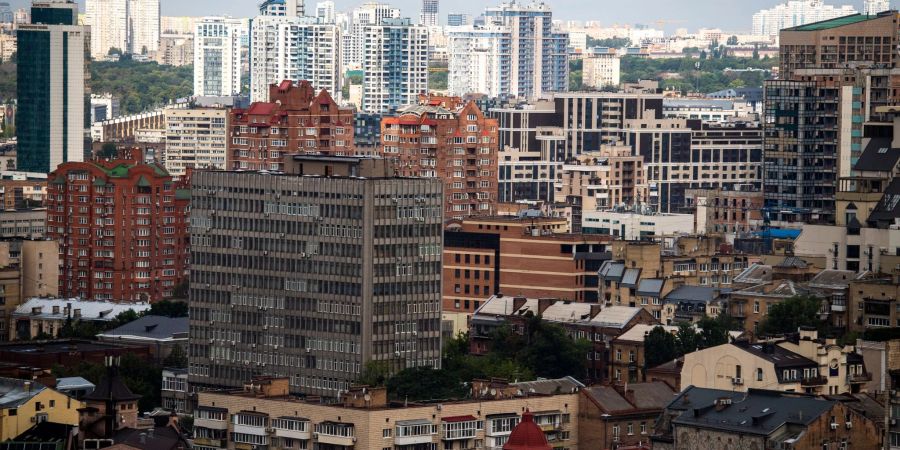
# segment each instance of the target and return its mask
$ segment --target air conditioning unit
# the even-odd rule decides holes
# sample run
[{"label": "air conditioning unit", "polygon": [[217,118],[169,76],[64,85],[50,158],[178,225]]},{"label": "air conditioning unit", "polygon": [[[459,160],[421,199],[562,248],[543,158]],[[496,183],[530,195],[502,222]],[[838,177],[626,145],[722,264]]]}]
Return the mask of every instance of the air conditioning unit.
[{"label": "air conditioning unit", "polygon": [[832,423],[830,424],[831,430],[837,430],[839,425],[838,423]]},{"label": "air conditioning unit", "polygon": [[734,385],[743,385],[743,379],[738,377],[734,377],[732,381]]}]

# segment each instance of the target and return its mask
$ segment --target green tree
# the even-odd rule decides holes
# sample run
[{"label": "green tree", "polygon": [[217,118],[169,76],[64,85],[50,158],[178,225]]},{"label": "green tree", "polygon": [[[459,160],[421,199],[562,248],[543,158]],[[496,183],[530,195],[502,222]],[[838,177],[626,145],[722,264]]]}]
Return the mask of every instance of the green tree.
[{"label": "green tree", "polygon": [[186,368],[188,364],[188,360],[187,355],[185,351],[181,345],[175,344],[172,349],[169,355],[164,359],[163,363],[164,367],[179,368]]},{"label": "green tree", "polygon": [[738,45],[738,37],[734,35],[732,35],[726,40],[727,45],[731,46]]},{"label": "green tree", "polygon": [[113,329],[136,320],[142,316],[135,311],[131,309],[124,311],[117,315],[114,320],[110,322],[106,329]]},{"label": "green tree", "polygon": [[390,374],[390,369],[387,362],[371,360],[365,365],[358,381],[360,384],[374,387],[385,386]]},{"label": "green tree", "polygon": [[109,159],[115,159],[118,155],[118,151],[117,147],[115,143],[108,142],[102,144],[101,149],[98,155],[100,158]]},{"label": "green tree", "polygon": [[587,38],[587,44],[588,48],[600,47],[619,48],[628,47],[632,45],[632,41],[628,38],[618,38],[596,39],[589,36]]},{"label": "green tree", "polygon": [[645,368],[651,368],[673,360],[680,356],[675,336],[670,333],[660,326],[656,326],[647,335],[644,340],[645,356]]},{"label": "green tree", "polygon": [[678,324],[678,330],[675,336],[679,356],[696,351],[698,344],[698,334],[696,328],[691,324],[687,322],[682,322]]},{"label": "green tree", "polygon": [[786,299],[769,307],[766,317],[759,326],[759,333],[765,335],[775,335],[796,332],[799,327],[813,327],[824,333],[825,322],[818,317],[822,306],[822,300],[816,296],[802,295]]},{"label": "green tree", "polygon": [[700,329],[697,341],[697,349],[704,349],[724,344],[729,342],[729,331],[728,322],[723,313],[718,318],[712,318],[708,316],[704,316],[701,320],[697,322],[697,327]]},{"label": "green tree", "polygon": [[173,318],[184,317],[188,317],[188,306],[187,302],[168,299],[152,303],[150,309],[147,313],[147,315],[161,316]]},{"label": "green tree", "polygon": [[560,325],[543,321],[539,315],[527,319],[526,339],[528,343],[520,353],[519,362],[525,367],[529,368],[536,376],[548,378],[558,378],[566,376],[573,376],[577,378],[583,378],[585,374],[585,366],[586,356],[591,348],[590,343],[584,339],[574,340],[566,334],[565,329]]},{"label": "green tree", "polygon": [[452,373],[445,370],[434,369],[429,367],[417,367],[403,370],[387,380],[386,387],[390,398],[400,401],[415,401],[436,400],[457,399],[466,395],[468,390],[465,383],[454,377]]}]

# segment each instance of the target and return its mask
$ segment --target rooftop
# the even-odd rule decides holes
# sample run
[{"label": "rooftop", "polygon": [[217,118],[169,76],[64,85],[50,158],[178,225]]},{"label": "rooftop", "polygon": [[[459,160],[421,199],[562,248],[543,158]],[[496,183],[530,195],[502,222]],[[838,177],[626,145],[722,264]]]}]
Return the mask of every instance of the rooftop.
[{"label": "rooftop", "polygon": [[37,394],[47,388],[36,382],[10,378],[0,378],[0,409],[17,408],[27,402]]},{"label": "rooftop", "polygon": [[161,316],[145,316],[136,320],[98,335],[98,338],[139,340],[158,341],[165,341],[186,340],[189,327],[189,320],[187,317],[177,318],[172,318]]},{"label": "rooftop", "polygon": [[889,138],[872,138],[861,154],[856,164],[853,168],[854,170],[872,172],[890,172],[897,164],[900,159],[900,148],[892,148],[892,140]]},{"label": "rooftop", "polygon": [[34,341],[28,342],[16,342],[0,344],[0,353],[41,354],[67,353],[76,352],[101,352],[112,350],[133,349],[135,346],[126,346],[118,344],[95,341],[67,339],[67,340]]},{"label": "rooftop", "polygon": [[[633,383],[623,387],[613,386],[595,386],[582,390],[601,408],[609,414],[630,412],[636,410],[651,410],[655,409],[662,410],[671,402],[676,393],[667,383],[660,381],[643,383]],[[629,395],[623,395],[626,388]]]},{"label": "rooftop", "polygon": [[[818,363],[782,347],[774,343],[749,343],[745,341],[737,341],[730,344],[726,344],[745,351],[774,364],[777,369],[795,367],[818,367]],[[776,373],[781,379],[781,372],[777,370]]]},{"label": "rooftop", "polygon": [[678,327],[676,326],[656,325],[636,324],[621,335],[614,339],[614,341],[643,342],[648,334],[656,327],[661,327],[666,331],[673,334],[678,331]]},{"label": "rooftop", "polygon": [[818,31],[831,29],[876,19],[880,16],[873,16],[858,14],[856,14],[803,25],[782,30],[783,31]]},{"label": "rooftop", "polygon": [[682,285],[670,292],[665,298],[665,302],[675,302],[686,301],[710,303],[719,300],[723,294],[731,293],[731,289],[706,286],[702,286]]},{"label": "rooftop", "polygon": [[75,310],[79,311],[80,317],[84,320],[91,320],[110,321],[123,312],[131,310],[139,314],[150,309],[149,303],[119,303],[103,301],[92,301],[77,299],[59,299],[33,298],[16,308],[12,315],[20,317],[28,316],[33,318],[63,320],[69,317],[75,317]]}]

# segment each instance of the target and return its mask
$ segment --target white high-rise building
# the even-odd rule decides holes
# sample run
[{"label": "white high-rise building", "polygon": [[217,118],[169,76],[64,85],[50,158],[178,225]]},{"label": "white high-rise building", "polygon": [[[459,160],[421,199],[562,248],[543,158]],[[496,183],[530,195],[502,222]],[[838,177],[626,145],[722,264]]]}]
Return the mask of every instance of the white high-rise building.
[{"label": "white high-rise building", "polygon": [[160,5],[159,0],[87,0],[86,5],[85,23],[91,26],[91,53],[93,58],[101,58],[107,55],[110,49],[115,48],[125,53],[140,54],[146,54],[158,50],[160,34]]},{"label": "white high-rise building", "polygon": [[386,18],[400,18],[400,10],[387,4],[375,2],[367,2],[352,11],[343,34],[341,46],[342,50],[342,62],[344,67],[350,69],[358,69],[362,67],[364,56],[364,28],[371,25],[378,25]]},{"label": "white high-rise building", "polygon": [[128,40],[128,0],[87,0],[86,4],[85,23],[90,26],[91,54],[94,59],[100,59],[108,54],[111,49],[116,49],[123,53],[127,50]]},{"label": "white high-rise building", "polygon": [[439,22],[439,0],[422,0],[422,9],[420,19],[420,24],[426,26],[431,27],[438,26]]},{"label": "white high-rise building", "polygon": [[402,106],[416,103],[418,95],[428,91],[428,73],[429,51],[427,27],[413,25],[410,19],[389,19],[384,19],[377,25],[368,25],[363,28],[365,55],[362,65],[364,69],[362,111],[373,113],[392,113]]},{"label": "white high-rise building", "polygon": [[620,75],[621,61],[616,49],[610,48],[595,48],[588,52],[583,60],[583,85],[588,88],[599,89],[610,87],[617,87],[620,83]]},{"label": "white high-rise building", "polygon": [[308,17],[273,16],[259,16],[252,20],[251,29],[250,93],[252,101],[268,101],[269,84],[278,83],[284,80],[308,80],[316,90],[325,89],[333,95],[341,90],[340,40],[340,29],[334,24],[318,23],[316,18]]},{"label": "white high-rise building", "polygon": [[304,0],[264,0],[259,6],[259,15],[282,16],[304,17],[305,13],[305,7]]},{"label": "white high-rise building", "polygon": [[241,39],[246,30],[242,20],[228,17],[205,17],[196,23],[194,38],[194,96],[227,96],[236,95],[241,92]]},{"label": "white high-rise building", "polygon": [[891,9],[891,4],[890,0],[865,0],[864,5],[864,14],[869,15],[875,15],[881,12],[887,11]]},{"label": "white high-rise building", "polygon": [[129,19],[128,23],[129,31],[129,49],[132,54],[146,54],[157,51],[159,47],[160,31],[160,0],[129,0],[129,7],[128,11]]},{"label": "white high-rise building", "polygon": [[447,27],[448,75],[448,94],[460,96],[471,93],[479,93],[494,97],[509,93],[509,78],[502,76],[507,70],[510,60],[510,38],[508,28],[492,26],[478,28],[469,26]]},{"label": "white high-rise building", "polygon": [[780,4],[772,8],[762,10],[753,15],[753,35],[776,37],[782,29],[803,25],[858,13],[854,7],[849,5],[837,6],[825,5],[822,0],[790,0],[786,3]]},{"label": "white high-rise building", "polygon": [[333,1],[329,0],[325,0],[317,3],[316,6],[315,16],[319,21],[321,23],[335,23],[335,5]]}]

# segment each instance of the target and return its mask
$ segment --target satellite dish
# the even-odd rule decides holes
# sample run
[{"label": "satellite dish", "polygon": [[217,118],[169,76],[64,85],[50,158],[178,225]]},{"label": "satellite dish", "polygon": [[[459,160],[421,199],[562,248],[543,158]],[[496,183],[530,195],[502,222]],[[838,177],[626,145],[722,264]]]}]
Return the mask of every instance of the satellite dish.
[{"label": "satellite dish", "polygon": [[496,394],[496,390],[495,389],[491,389],[490,391],[490,395],[493,396],[497,395]]},{"label": "satellite dish", "polygon": [[367,402],[371,401],[371,395],[367,393],[367,394],[364,395],[364,400]]}]

